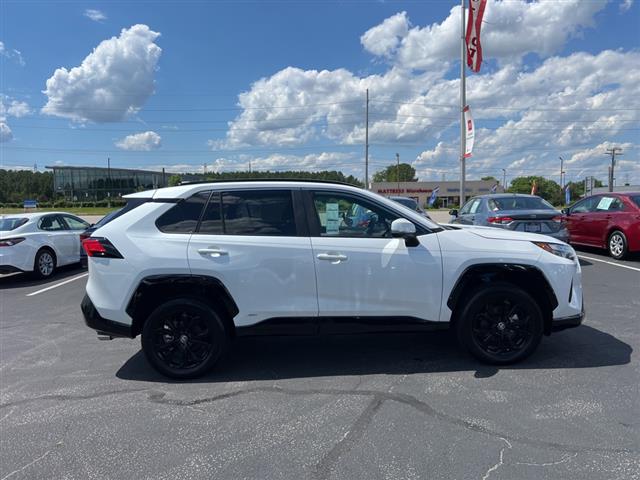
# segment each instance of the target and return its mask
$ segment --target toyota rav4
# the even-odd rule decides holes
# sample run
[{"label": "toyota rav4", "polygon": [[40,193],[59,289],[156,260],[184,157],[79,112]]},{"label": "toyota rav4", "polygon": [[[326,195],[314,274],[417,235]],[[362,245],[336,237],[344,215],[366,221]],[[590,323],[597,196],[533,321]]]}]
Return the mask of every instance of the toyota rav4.
[{"label": "toyota rav4", "polygon": [[504,365],[524,359],[535,351],[544,334],[581,324],[584,315],[580,266],[573,248],[549,236],[478,227],[443,227],[387,198],[352,186],[333,183],[294,181],[244,181],[184,185],[129,195],[136,206],[96,231],[82,243],[88,256],[89,276],[82,308],[87,325],[104,338],[141,336],[142,349],[150,364],[163,374],[175,378],[192,378],[204,374],[221,358],[236,336],[264,334],[306,334],[417,331],[452,328],[462,346],[480,361]]}]

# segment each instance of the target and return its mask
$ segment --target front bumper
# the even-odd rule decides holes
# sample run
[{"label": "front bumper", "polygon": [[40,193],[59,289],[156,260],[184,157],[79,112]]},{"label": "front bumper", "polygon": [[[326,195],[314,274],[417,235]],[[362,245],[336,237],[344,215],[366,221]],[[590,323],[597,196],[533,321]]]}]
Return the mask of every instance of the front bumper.
[{"label": "front bumper", "polygon": [[574,328],[579,326],[583,323],[585,316],[584,305],[580,314],[567,317],[558,318],[552,320],[551,327],[551,332],[556,332],[564,330],[570,328]]},{"label": "front bumper", "polygon": [[100,316],[88,295],[85,295],[81,303],[81,307],[85,320],[87,326],[97,331],[98,334],[113,337],[134,338],[131,326],[110,320],[104,318]]}]

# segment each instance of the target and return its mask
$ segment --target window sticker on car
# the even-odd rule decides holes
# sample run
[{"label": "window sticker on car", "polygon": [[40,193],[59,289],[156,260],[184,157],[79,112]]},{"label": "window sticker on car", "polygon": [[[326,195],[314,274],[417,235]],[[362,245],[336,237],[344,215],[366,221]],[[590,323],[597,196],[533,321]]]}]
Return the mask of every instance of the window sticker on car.
[{"label": "window sticker on car", "polygon": [[596,210],[608,210],[610,206],[614,199],[615,198],[607,197],[602,197],[599,202],[596,208]]},{"label": "window sticker on car", "polygon": [[340,222],[339,215],[339,203],[326,203],[326,234],[333,235],[339,234],[339,226]]}]

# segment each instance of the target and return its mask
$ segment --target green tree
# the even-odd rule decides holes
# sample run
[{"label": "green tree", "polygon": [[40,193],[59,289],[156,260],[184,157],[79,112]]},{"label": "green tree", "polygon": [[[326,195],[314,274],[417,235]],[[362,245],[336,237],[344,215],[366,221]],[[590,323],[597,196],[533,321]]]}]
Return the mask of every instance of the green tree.
[{"label": "green tree", "polygon": [[[585,195],[585,182],[581,181],[573,182],[574,181],[566,183],[570,191],[571,199],[571,203],[575,202],[576,200]],[[602,187],[604,183],[600,180],[594,178],[594,188]]]},{"label": "green tree", "polygon": [[373,176],[373,182],[395,182],[399,181],[406,182],[415,182],[419,180],[415,177],[416,173],[415,169],[410,164],[404,163],[390,165],[382,170],[375,172]]},{"label": "green tree", "polygon": [[175,186],[179,185],[182,180],[182,176],[178,175],[171,175],[168,180],[168,186]]},{"label": "green tree", "polygon": [[481,178],[482,181],[489,181],[500,182],[493,176],[486,176]]},{"label": "green tree", "polygon": [[554,205],[560,205],[564,203],[564,198],[562,190],[558,183],[540,176],[529,176],[525,177],[517,177],[512,180],[508,191],[512,193],[523,193],[530,194],[531,192],[534,181],[535,181],[537,188],[537,195],[543,198]]},{"label": "green tree", "polygon": [[53,174],[50,172],[35,172],[28,170],[8,170],[0,169],[0,203],[20,203],[26,199],[35,199],[41,202],[48,201],[53,198]]}]

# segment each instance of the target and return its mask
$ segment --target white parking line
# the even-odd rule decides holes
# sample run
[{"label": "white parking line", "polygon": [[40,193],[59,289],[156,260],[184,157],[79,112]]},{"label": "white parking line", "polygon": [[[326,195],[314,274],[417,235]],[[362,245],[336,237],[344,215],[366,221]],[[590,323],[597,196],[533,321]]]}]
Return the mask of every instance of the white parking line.
[{"label": "white parking line", "polygon": [[633,270],[638,271],[640,271],[640,268],[628,266],[614,262],[604,260],[596,258],[580,255],[577,257],[587,260],[599,262],[608,264],[616,266]]},{"label": "white parking line", "polygon": [[36,295],[56,288],[81,278],[88,276],[88,272],[66,280],[45,288],[28,294],[26,295],[27,297]]}]

